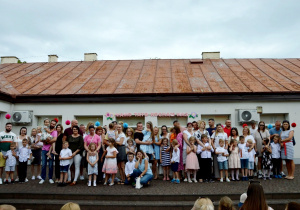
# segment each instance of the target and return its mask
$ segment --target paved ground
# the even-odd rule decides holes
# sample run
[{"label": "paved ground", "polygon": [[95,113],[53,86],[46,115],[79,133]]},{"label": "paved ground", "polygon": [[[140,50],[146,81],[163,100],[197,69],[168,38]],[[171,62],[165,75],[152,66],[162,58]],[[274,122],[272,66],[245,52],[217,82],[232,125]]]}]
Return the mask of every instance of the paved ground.
[{"label": "paved ground", "polygon": [[[74,194],[106,194],[121,195],[132,194],[159,195],[174,194],[174,193],[183,195],[192,194],[196,194],[200,195],[207,194],[239,194],[247,190],[248,182],[239,181],[239,182],[222,183],[218,182],[212,183],[190,183],[172,184],[166,181],[158,180],[152,181],[151,186],[146,187],[139,190],[134,189],[130,186],[122,185],[116,185],[111,187],[107,186],[99,185],[96,187],[89,187],[86,185],[86,181],[79,181],[77,185],[64,187],[57,187],[55,183],[51,185],[47,180],[43,185],[38,184],[39,180],[32,181],[30,178],[29,182],[22,184],[18,184],[20,183],[5,185],[0,185],[0,193],[6,192],[9,193],[25,192],[32,193],[41,193]],[[275,179],[268,181],[260,180],[266,193],[300,193],[300,165],[296,165],[295,180]],[[29,171],[28,177],[31,177],[30,170]]]}]

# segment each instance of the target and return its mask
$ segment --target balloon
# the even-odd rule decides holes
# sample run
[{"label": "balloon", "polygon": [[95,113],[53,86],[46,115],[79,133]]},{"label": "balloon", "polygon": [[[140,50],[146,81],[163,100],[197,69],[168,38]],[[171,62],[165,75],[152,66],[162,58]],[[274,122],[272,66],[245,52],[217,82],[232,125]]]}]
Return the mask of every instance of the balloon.
[{"label": "balloon", "polygon": [[68,125],[70,125],[71,121],[70,123],[70,120],[66,120],[65,124]]},{"label": "balloon", "polygon": [[292,127],[296,127],[296,123],[294,121],[291,125]]},{"label": "balloon", "polygon": [[10,119],[11,117],[11,115],[10,114],[6,114],[5,117],[6,119]]},{"label": "balloon", "polygon": [[54,118],[54,120],[57,124],[59,122],[58,118]]},{"label": "balloon", "polygon": [[271,129],[273,127],[270,123],[268,126],[268,129]]},{"label": "balloon", "polygon": [[101,125],[99,121],[96,121],[95,123],[95,127],[96,125],[97,127]]},{"label": "balloon", "polygon": [[126,130],[128,128],[128,124],[126,123],[124,123],[123,126]]},{"label": "balloon", "polygon": [[242,125],[243,128],[248,126],[246,123]]}]

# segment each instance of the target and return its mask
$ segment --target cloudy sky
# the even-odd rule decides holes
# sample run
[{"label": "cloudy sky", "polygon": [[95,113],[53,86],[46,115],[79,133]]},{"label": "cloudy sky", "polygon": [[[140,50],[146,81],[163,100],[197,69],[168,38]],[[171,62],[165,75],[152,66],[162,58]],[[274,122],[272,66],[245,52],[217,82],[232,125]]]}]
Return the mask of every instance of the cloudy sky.
[{"label": "cloudy sky", "polygon": [[99,59],[137,59],[160,58],[200,58],[203,51],[220,51],[222,58],[300,58],[300,0],[294,0],[230,0],[211,1],[197,0],[82,0],[53,0],[49,1],[33,0],[0,0],[0,56],[16,56],[23,61],[32,62],[48,61],[47,54],[57,54],[60,61],[83,60],[85,53],[97,52]]}]

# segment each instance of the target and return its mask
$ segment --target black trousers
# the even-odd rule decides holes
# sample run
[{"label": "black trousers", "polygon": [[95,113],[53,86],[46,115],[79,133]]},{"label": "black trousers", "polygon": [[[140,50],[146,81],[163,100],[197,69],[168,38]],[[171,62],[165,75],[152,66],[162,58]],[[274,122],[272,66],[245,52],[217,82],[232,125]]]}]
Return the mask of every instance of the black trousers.
[{"label": "black trousers", "polygon": [[280,174],[281,160],[282,162],[281,158],[277,158],[276,160],[276,158],[272,158],[273,168],[273,176],[276,175],[280,175]]},{"label": "black trousers", "polygon": [[59,155],[55,155],[55,175],[56,179],[60,179],[60,164]]},{"label": "black trousers", "polygon": [[209,179],[207,180],[211,179],[212,162],[211,158],[200,158],[200,177],[198,178],[203,179]]},{"label": "black trousers", "polygon": [[27,161],[25,162],[19,162],[19,182],[25,182],[25,178],[27,177]]}]

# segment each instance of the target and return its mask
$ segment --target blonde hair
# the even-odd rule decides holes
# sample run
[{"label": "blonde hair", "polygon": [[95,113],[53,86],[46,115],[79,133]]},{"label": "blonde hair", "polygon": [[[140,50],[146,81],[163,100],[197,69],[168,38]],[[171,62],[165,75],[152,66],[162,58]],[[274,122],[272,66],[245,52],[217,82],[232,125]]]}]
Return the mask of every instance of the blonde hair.
[{"label": "blonde hair", "polygon": [[250,139],[248,139],[247,142],[252,143],[254,142]]},{"label": "blonde hair", "polygon": [[127,138],[128,136],[127,132],[130,130],[132,134],[131,138],[132,137],[134,137],[134,132],[133,128],[129,127],[127,128],[125,134]]},{"label": "blonde hair", "polygon": [[[217,124],[217,126],[216,127],[220,126],[222,129],[222,133],[224,133],[224,130],[221,124]],[[219,133],[217,128],[216,128],[215,135],[216,137],[218,134]]]},{"label": "blonde hair", "polygon": [[89,131],[89,127],[92,125],[93,125],[95,124],[91,121],[90,120],[87,124],[85,131],[86,129],[86,133],[90,132]]},{"label": "blonde hair", "polygon": [[217,209],[222,210],[235,210],[235,208],[234,208],[232,200],[228,197],[226,196],[224,196],[224,198],[223,196],[219,202],[219,208]]},{"label": "blonde hair", "polygon": [[151,121],[147,121],[149,122],[145,123],[150,125],[151,134],[152,140],[155,140],[153,127],[153,123]]},{"label": "blonde hair", "polygon": [[96,151],[97,147],[95,143],[90,143],[88,147],[89,150],[91,150],[91,148],[94,144],[95,148]]},{"label": "blonde hair", "polygon": [[226,142],[222,139],[219,139],[219,143],[224,142],[222,143]]},{"label": "blonde hair", "polygon": [[212,202],[209,198],[198,198],[195,202],[193,207],[192,210],[214,210],[214,206]]},{"label": "blonde hair", "polygon": [[0,205],[0,210],[16,210],[16,208],[15,207],[11,205],[3,204],[4,205]]},{"label": "blonde hair", "polygon": [[246,125],[243,129],[243,133],[244,133],[244,129],[247,129],[248,132],[247,135],[250,135],[250,130]]},{"label": "blonde hair", "polygon": [[174,146],[178,145],[178,142],[175,138],[172,142],[172,145],[176,145]]},{"label": "blonde hair", "polygon": [[[37,134],[40,133],[42,133],[41,126],[38,126],[36,130],[37,130]],[[39,131],[40,131],[40,132],[39,133]]]},{"label": "blonde hair", "polygon": [[192,139],[195,143],[196,139],[194,136],[193,137],[192,135],[189,139],[189,143]]},{"label": "blonde hair", "polygon": [[80,207],[77,203],[69,202],[67,203],[63,206],[62,206],[61,210],[80,210]]},{"label": "blonde hair", "polygon": [[198,128],[200,128],[200,126],[203,122],[204,124],[204,130],[206,126],[206,122],[203,120],[199,120],[198,122],[197,120]]},{"label": "blonde hair", "polygon": [[154,131],[154,129],[158,129],[158,132],[156,136],[158,140],[159,138],[159,129],[156,125],[153,129],[153,133]]}]

